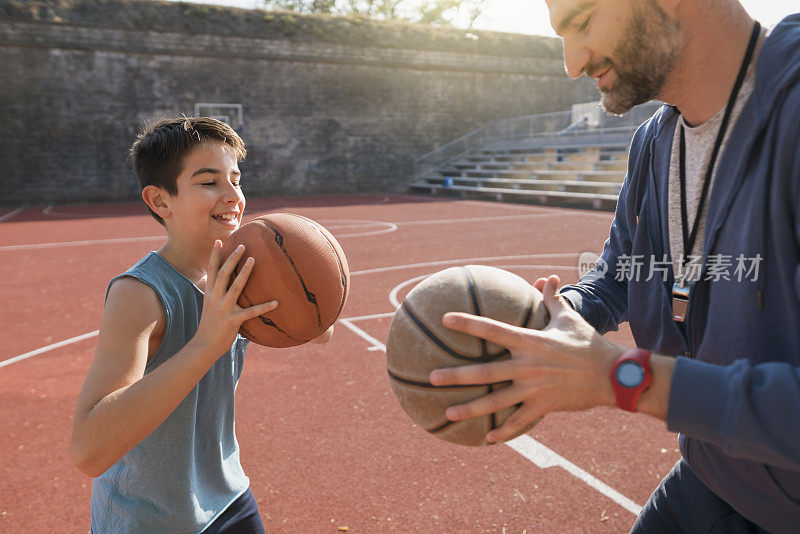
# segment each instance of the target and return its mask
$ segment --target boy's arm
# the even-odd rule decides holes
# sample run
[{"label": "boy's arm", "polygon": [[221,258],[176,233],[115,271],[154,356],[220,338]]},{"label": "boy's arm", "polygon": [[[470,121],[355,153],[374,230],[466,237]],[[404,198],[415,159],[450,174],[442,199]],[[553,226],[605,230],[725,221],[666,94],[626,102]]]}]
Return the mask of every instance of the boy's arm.
[{"label": "boy's arm", "polygon": [[160,303],[151,288],[132,279],[123,278],[112,286],[101,323],[97,352],[79,397],[74,417],[71,445],[72,460],[82,471],[91,476],[100,475],[160,425],[179,404],[220,356],[231,347],[242,321],[269,311],[278,305],[275,301],[243,309],[235,303],[252,268],[253,261],[248,262],[227,291],[227,283],[235,264],[243,253],[238,249],[217,272],[220,244],[216,243],[211,258],[202,315],[196,334],[181,350],[151,372],[144,376],[150,343],[163,327],[164,321]]}]

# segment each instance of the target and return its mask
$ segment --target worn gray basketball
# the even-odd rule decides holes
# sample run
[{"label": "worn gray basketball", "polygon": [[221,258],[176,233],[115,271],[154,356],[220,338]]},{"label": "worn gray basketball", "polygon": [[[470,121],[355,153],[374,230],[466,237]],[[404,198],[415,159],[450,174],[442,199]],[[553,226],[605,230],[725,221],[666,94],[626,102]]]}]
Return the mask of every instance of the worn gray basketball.
[{"label": "worn gray basketball", "polygon": [[[443,413],[448,406],[464,403],[508,386],[510,382],[477,386],[433,386],[429,381],[429,373],[435,369],[504,360],[510,358],[509,352],[502,347],[471,336],[448,329],[441,324],[444,313],[455,311],[488,317],[522,327],[543,329],[550,319],[540,292],[517,275],[495,267],[471,265],[446,269],[428,277],[412,290],[395,314],[390,327],[386,348],[388,372],[392,388],[400,404],[417,425],[444,440],[458,444],[476,446],[486,445],[485,436],[489,431],[500,426],[517,408],[512,407],[493,414],[456,422],[449,422]],[[523,431],[529,430],[536,422]]]}]

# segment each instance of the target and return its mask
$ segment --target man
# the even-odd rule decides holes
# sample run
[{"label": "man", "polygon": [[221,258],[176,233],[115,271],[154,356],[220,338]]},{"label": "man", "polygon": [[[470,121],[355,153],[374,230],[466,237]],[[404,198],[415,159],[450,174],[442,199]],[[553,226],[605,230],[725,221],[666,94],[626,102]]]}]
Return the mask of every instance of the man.
[{"label": "man", "polygon": [[[548,0],[552,25],[563,39],[566,72],[573,78],[586,74],[596,79],[606,111],[618,114],[654,98],[667,103],[637,131],[631,144],[627,176],[599,265],[576,285],[561,287],[557,276],[536,280],[552,318],[545,331],[528,330],[465,314],[446,314],[444,325],[510,348],[510,361],[432,371],[430,379],[436,385],[488,383],[513,380],[512,386],[447,411],[447,418],[459,420],[522,404],[503,426],[487,434],[487,441],[503,441],[546,413],[609,405],[658,417],[679,434],[682,458],[652,495],[633,528],[637,532],[725,532],[796,531],[800,526],[800,206],[800,14],[788,17],[770,31],[762,30],[736,0]],[[628,320],[638,348],[622,347],[600,336]]]}]

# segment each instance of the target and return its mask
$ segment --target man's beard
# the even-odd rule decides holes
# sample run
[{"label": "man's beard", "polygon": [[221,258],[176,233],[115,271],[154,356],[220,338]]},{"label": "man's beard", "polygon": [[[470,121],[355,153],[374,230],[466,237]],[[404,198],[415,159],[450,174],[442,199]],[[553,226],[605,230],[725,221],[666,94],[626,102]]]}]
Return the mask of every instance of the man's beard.
[{"label": "man's beard", "polygon": [[678,22],[669,18],[653,0],[636,0],[631,20],[626,31],[614,53],[614,60],[607,59],[596,65],[589,65],[585,71],[590,74],[601,72],[609,67],[613,68],[616,78],[612,87],[606,90],[601,90],[601,105],[606,112],[615,115],[623,115],[635,106],[657,98],[665,82],[666,78],[674,69],[681,43],[681,30]]}]

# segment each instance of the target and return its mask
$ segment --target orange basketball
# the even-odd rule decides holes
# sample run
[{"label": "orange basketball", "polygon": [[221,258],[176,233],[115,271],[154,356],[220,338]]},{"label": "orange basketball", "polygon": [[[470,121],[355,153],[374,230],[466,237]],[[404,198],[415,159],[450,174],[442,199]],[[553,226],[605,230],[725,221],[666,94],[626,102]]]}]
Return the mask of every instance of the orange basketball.
[{"label": "orange basketball", "polygon": [[276,299],[280,303],[276,309],[244,322],[240,329],[240,334],[255,343],[270,347],[288,347],[300,345],[320,336],[335,322],[343,308],[349,292],[349,270],[345,256],[338,242],[323,226],[308,218],[288,213],[276,213],[255,218],[242,225],[225,243],[222,250],[222,263],[240,243],[245,245],[245,251],[236,270],[237,274],[247,257],[252,256],[256,262],[238,301],[240,306],[247,307]]}]

